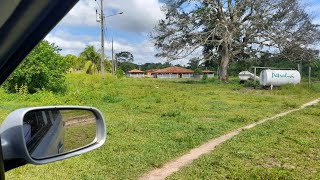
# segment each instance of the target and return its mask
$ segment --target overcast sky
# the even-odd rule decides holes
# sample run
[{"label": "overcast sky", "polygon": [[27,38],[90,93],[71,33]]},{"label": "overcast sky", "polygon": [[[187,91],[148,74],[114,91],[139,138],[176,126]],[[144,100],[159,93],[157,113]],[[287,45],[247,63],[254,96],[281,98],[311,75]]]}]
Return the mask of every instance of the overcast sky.
[{"label": "overcast sky", "polygon": [[[123,14],[106,18],[106,26],[107,30],[105,38],[105,52],[107,56],[111,57],[111,39],[114,38],[114,46],[115,52],[128,51],[134,55],[135,63],[158,62],[164,62],[164,60],[155,58],[154,55],[156,51],[151,40],[150,41],[149,35],[153,28],[164,15],[161,11],[161,4],[159,0],[108,0],[104,2],[105,17],[116,13],[123,12]],[[96,20],[96,8],[99,12],[100,6],[99,4],[100,0],[80,0],[75,6],[58,25],[58,26],[49,33],[46,38],[48,41],[56,44],[62,49],[61,53],[64,55],[69,54],[73,54],[77,55],[88,45],[94,45],[98,51],[100,48],[100,24]],[[320,0],[302,0],[302,3],[309,5],[307,11],[313,15],[315,23],[320,23]],[[173,63],[185,64],[187,60],[180,60]]]}]

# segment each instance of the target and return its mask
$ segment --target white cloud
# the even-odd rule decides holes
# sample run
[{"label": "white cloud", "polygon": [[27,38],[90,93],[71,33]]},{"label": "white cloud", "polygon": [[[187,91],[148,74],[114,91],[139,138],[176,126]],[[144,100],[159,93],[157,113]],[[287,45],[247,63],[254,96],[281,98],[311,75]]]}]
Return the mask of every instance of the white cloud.
[{"label": "white cloud", "polygon": [[46,40],[48,40],[50,42],[55,43],[60,45],[58,46],[64,49],[80,49],[85,47],[87,45],[84,42],[80,41],[76,41],[76,40],[71,42],[62,38],[53,36],[52,35],[48,35],[46,38]]},{"label": "white cloud", "polygon": [[106,5],[107,9],[107,13],[111,14],[112,10],[117,10],[125,13],[116,17],[111,17],[107,19],[110,26],[117,28],[124,29],[131,32],[150,32],[160,19],[164,18],[164,13],[160,10],[161,4],[156,0],[130,0],[124,1],[114,0],[110,0]]},{"label": "white cloud", "polygon": [[[115,53],[116,52],[123,51],[134,52],[135,50],[135,45],[124,42],[116,41],[115,40],[113,44],[114,48]],[[112,44],[109,40],[106,44],[106,50],[111,52],[112,46]]]},{"label": "white cloud", "polygon": [[[117,53],[123,51],[127,51],[132,53],[134,57],[134,62],[138,64],[143,64],[149,62],[149,63],[152,62],[154,63],[162,61],[154,56],[156,54],[156,50],[153,45],[153,44],[150,40],[146,39],[146,40],[139,43],[132,43],[126,42],[122,40],[115,40],[114,43],[114,52]],[[111,56],[111,42],[107,42],[106,47],[106,53],[110,58]]]},{"label": "white cloud", "polygon": [[[114,49],[115,53],[122,51],[128,51],[132,53],[137,64],[163,62],[166,60],[154,56],[157,52],[153,42],[149,39],[147,35],[164,15],[160,8],[162,4],[157,0],[110,0],[104,1],[105,5],[105,15],[108,16],[108,15],[123,11],[124,14],[106,18],[106,26],[117,30],[117,32],[106,33],[108,36],[105,42],[105,50],[106,56],[111,57],[111,36],[114,36]],[[88,45],[93,45],[97,50],[100,49],[100,44],[99,23],[96,22],[96,13],[95,11],[98,7],[98,3],[92,0],[80,0],[76,6],[69,12],[56,29],[51,32],[45,39],[58,45],[62,49],[61,54],[73,54],[77,55]],[[186,64],[187,60],[179,60],[171,62],[174,64]],[[118,35],[124,35],[121,37]]]},{"label": "white cloud", "polygon": [[[52,43],[54,43],[62,49],[61,54],[64,55],[70,54],[79,55],[82,50],[88,45],[93,45],[97,51],[100,49],[100,42],[97,37],[84,35],[80,36],[71,34],[61,31],[57,31],[48,35],[45,39]],[[153,55],[155,55],[157,51],[152,41],[147,39],[139,43],[135,43],[129,42],[124,39],[118,38],[114,40],[114,52],[117,53],[123,51],[127,51],[132,53],[134,57],[134,63],[138,64],[151,63],[156,63],[160,62],[163,63],[167,61],[162,58],[157,58]],[[202,56],[199,50],[192,55],[183,59],[177,60],[170,62],[173,64],[187,65],[189,59],[193,57],[193,55]],[[107,57],[111,58],[111,42],[106,40],[105,45],[105,53]]]},{"label": "white cloud", "polygon": [[96,22],[96,14],[95,10],[97,6],[93,0],[89,1],[90,0],[82,0],[80,1],[79,1],[63,19],[61,23],[60,24],[64,26],[96,26],[100,25]]},{"label": "white cloud", "polygon": [[[146,33],[150,32],[153,28],[164,15],[162,11],[160,10],[161,4],[158,0],[128,0],[124,1],[114,0],[104,1],[105,16],[111,15],[120,12],[124,12],[124,14],[106,18],[106,22],[107,26],[111,26],[120,30],[127,32]],[[99,26],[99,23],[96,22],[96,9],[99,9],[99,6],[97,2],[92,0],[81,0],[76,5],[60,23],[64,26],[72,26],[76,27],[79,26],[83,27],[85,26],[90,27]]]},{"label": "white cloud", "polygon": [[[54,43],[62,49],[61,54],[65,55],[68,54],[72,54],[79,55],[82,50],[88,45],[93,45],[98,51],[100,48],[100,42],[98,38],[93,36],[81,35],[76,35],[70,34],[60,30],[61,31],[51,32],[45,39],[52,43]],[[156,54],[156,50],[154,47],[152,42],[148,39],[138,43],[129,42],[123,39],[114,39],[114,51],[115,53],[123,51],[127,51],[132,53],[134,55],[135,63],[158,62],[162,59],[155,58],[154,54]],[[105,52],[108,57],[111,57],[111,41],[105,41]]]},{"label": "white cloud", "polygon": [[93,37],[88,36],[84,35],[79,36],[73,35],[64,31],[58,31],[56,32],[52,32],[48,34],[45,38],[45,40],[49,41],[51,43],[55,43],[58,47],[62,49],[61,54],[63,55],[70,54],[79,55],[80,52],[88,45],[94,45],[96,48],[100,46],[100,42],[99,41],[95,41],[95,38]]}]

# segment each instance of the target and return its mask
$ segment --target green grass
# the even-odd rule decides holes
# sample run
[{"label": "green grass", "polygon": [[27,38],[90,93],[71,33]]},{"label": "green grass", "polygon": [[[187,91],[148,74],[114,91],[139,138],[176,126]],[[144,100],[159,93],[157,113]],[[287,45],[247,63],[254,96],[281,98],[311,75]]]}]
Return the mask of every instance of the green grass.
[{"label": "green grass", "polygon": [[64,128],[64,152],[67,152],[87,145],[92,143],[94,140],[96,136],[97,127],[96,124],[96,118],[94,114],[90,111],[86,110],[62,110],[60,112],[62,116],[65,125]]},{"label": "green grass", "polygon": [[204,156],[197,160],[191,165],[174,174],[169,179],[319,179],[320,175],[320,143],[319,139],[320,135],[320,104],[275,120],[268,122],[253,129],[244,132],[218,147],[213,153]]},{"label": "green grass", "polygon": [[92,143],[95,138],[96,134],[96,125],[94,124],[86,124],[86,125],[74,127],[67,128],[65,131],[64,144],[64,152],[68,152],[85,146]]},{"label": "green grass", "polygon": [[94,106],[101,110],[106,119],[108,131],[107,143],[101,148],[86,154],[77,157],[46,165],[39,166],[29,165],[10,171],[7,175],[8,179],[136,179],[144,173],[154,168],[159,167],[169,160],[182,154],[210,139],[221,135],[234,129],[258,120],[266,116],[271,116],[280,112],[297,107],[302,104],[319,96],[319,90],[309,90],[303,85],[286,87],[272,91],[246,88],[235,82],[226,84],[210,80],[205,82],[181,80],[135,79],[119,79],[108,77],[103,81],[97,76],[91,76],[80,74],[71,74],[67,76],[68,86],[68,94],[55,95],[49,92],[42,92],[32,95],[21,96],[7,93],[0,89],[0,118],[4,119],[10,111],[21,107],[30,106],[55,105],[79,105]]}]

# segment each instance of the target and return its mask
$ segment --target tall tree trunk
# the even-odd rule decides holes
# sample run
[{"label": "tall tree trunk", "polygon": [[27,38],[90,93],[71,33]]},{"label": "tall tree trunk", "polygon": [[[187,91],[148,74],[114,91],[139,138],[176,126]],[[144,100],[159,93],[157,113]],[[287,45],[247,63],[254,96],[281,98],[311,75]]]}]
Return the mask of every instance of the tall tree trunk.
[{"label": "tall tree trunk", "polygon": [[230,57],[230,55],[228,50],[228,46],[229,45],[225,44],[223,46],[222,58],[220,64],[220,80],[226,82],[228,81],[228,68]]}]

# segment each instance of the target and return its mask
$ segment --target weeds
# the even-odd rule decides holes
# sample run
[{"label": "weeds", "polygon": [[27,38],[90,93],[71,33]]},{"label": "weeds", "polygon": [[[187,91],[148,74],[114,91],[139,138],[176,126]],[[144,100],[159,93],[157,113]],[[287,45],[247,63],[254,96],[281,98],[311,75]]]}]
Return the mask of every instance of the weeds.
[{"label": "weeds", "polygon": [[161,114],[161,117],[164,117],[173,118],[181,115],[181,112],[179,111],[171,111]]}]

